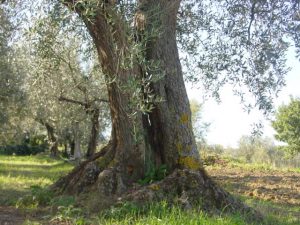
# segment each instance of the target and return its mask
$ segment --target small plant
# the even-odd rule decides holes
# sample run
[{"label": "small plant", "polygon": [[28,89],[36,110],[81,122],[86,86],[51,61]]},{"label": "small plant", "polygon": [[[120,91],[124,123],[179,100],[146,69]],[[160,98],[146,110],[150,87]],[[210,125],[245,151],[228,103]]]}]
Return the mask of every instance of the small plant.
[{"label": "small plant", "polygon": [[66,207],[64,206],[59,206],[58,208],[58,212],[55,217],[50,221],[53,222],[65,222],[68,224],[81,225],[90,224],[90,222],[85,219],[84,216],[82,209],[74,207],[75,206],[71,205]]},{"label": "small plant", "polygon": [[101,211],[100,217],[104,219],[115,218],[113,219],[121,220],[125,218],[125,217],[129,215],[136,216],[140,214],[143,210],[142,208],[135,204],[131,202],[125,202],[118,206],[114,206],[109,209],[102,212]]},{"label": "small plant", "polygon": [[31,191],[31,194],[26,195],[23,197],[19,198],[16,204],[16,207],[19,208],[35,209],[36,208],[39,206],[44,206],[48,205],[53,197],[53,193],[52,192],[37,185],[34,185],[30,187]]},{"label": "small plant", "polygon": [[142,185],[150,184],[156,181],[159,181],[165,178],[167,174],[167,167],[166,165],[162,165],[157,168],[153,166],[151,166],[147,173],[146,173],[144,178],[139,180],[138,183]]},{"label": "small plant", "polygon": [[29,220],[25,220],[23,224],[21,225],[41,225],[41,223],[34,221]]},{"label": "small plant", "polygon": [[74,205],[75,201],[75,198],[72,196],[61,196],[53,198],[51,202],[51,206],[58,207],[62,207],[60,206],[67,207],[73,205]]}]

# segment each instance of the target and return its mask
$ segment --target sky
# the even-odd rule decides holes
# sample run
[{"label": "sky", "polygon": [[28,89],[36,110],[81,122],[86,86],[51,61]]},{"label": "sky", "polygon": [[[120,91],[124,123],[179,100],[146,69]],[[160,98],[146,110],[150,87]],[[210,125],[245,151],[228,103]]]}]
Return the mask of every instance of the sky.
[{"label": "sky", "polygon": [[[220,94],[222,102],[219,104],[213,99],[209,99],[204,102],[202,114],[202,121],[211,123],[206,137],[208,144],[220,144],[226,147],[237,147],[238,141],[242,135],[250,135],[253,130],[253,123],[257,123],[260,119],[264,125],[263,132],[263,136],[272,138],[275,133],[274,129],[271,126],[271,122],[265,119],[261,112],[254,110],[249,114],[243,110],[238,97],[233,95],[230,86],[225,86]],[[283,104],[288,104],[291,95],[295,97],[300,97],[300,61],[294,57],[295,54],[293,50],[290,50],[287,55],[287,64],[291,69],[286,78],[286,86],[281,91],[275,101],[275,108]],[[194,88],[189,84],[187,84],[187,91],[190,99],[195,99],[202,103],[202,94],[200,90]]]}]

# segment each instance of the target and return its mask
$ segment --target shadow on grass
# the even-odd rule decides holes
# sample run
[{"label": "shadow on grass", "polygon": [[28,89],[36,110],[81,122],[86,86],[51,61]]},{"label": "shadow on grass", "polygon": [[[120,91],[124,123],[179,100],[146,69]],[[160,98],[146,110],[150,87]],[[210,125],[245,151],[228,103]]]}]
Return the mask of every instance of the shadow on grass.
[{"label": "shadow on grass", "polygon": [[0,189],[0,206],[15,206],[18,199],[30,193],[30,190],[28,189],[21,190],[7,189]]},{"label": "shadow on grass", "polygon": [[69,163],[65,162],[59,162],[53,165],[30,165],[29,163],[24,165],[20,164],[1,163],[0,166],[0,174],[2,175],[19,176],[38,177],[49,177],[49,173],[55,173],[59,172],[60,173],[64,171],[68,171],[72,167]]},{"label": "shadow on grass", "polygon": [[[26,157],[21,157],[9,158],[11,157],[4,158],[2,156],[2,160],[0,164],[0,176],[1,180],[0,189],[0,205],[15,205],[16,201],[21,197],[25,195],[30,193],[30,186],[35,185],[42,185],[42,186],[50,184],[71,170],[72,165],[66,162],[62,161],[51,161],[52,165],[43,164],[44,158],[40,158],[43,160],[39,166],[39,157],[33,157],[32,158]],[[18,164],[20,160],[22,162],[19,164]],[[11,161],[15,159],[17,161]]]}]

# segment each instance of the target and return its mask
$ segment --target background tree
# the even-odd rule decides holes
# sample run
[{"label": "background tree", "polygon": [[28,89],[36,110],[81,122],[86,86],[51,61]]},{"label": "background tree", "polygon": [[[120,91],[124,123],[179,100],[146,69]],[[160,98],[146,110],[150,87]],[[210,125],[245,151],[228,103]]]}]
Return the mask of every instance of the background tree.
[{"label": "background tree", "polygon": [[202,117],[202,111],[203,105],[196,100],[191,98],[190,103],[192,119],[192,122],[193,130],[197,143],[197,145],[201,145],[205,144],[206,140],[205,142],[206,135],[208,131],[210,124],[206,122],[203,122]]},{"label": "background tree", "polygon": [[22,84],[23,80],[21,75],[22,73],[22,67],[16,63],[17,52],[13,48],[11,43],[13,39],[14,29],[13,24],[9,21],[8,14],[5,9],[0,8],[0,144],[4,145],[9,143],[21,141],[24,137],[25,130],[24,128],[27,121],[23,121],[19,118],[23,116],[24,105],[26,104],[26,96],[23,90],[23,86]]},{"label": "background tree", "polygon": [[[30,103],[28,107],[33,117],[47,128],[48,138],[52,151],[52,155],[56,155],[59,142],[66,147],[68,142],[71,149],[72,155],[74,155],[75,137],[80,137],[80,140],[76,140],[78,147],[80,142],[87,150],[87,155],[91,156],[95,153],[100,134],[104,132],[109,125],[108,114],[107,100],[105,99],[106,91],[102,91],[105,84],[98,65],[95,60],[95,55],[93,51],[85,55],[79,42],[78,37],[72,29],[64,30],[64,36],[59,32],[63,29],[51,16],[32,22],[31,31],[26,42],[21,43],[26,50],[26,54],[32,56],[23,59],[21,63],[27,65],[26,91],[28,94]],[[39,25],[44,21],[48,22],[42,27]],[[74,135],[79,133],[80,131],[81,135]]]},{"label": "background tree", "polygon": [[257,163],[261,163],[270,164],[274,161],[277,150],[277,149],[273,141],[269,138],[264,138],[257,136],[242,136],[239,141],[239,145],[236,153],[237,157],[241,158],[247,161],[248,162]]},{"label": "background tree", "polygon": [[291,96],[290,103],[287,105],[282,105],[278,110],[275,116],[275,120],[271,123],[276,132],[275,138],[280,141],[284,142],[288,145],[286,146],[282,146],[281,148],[292,154],[296,155],[295,154],[300,152],[300,99],[298,98],[292,98]]}]

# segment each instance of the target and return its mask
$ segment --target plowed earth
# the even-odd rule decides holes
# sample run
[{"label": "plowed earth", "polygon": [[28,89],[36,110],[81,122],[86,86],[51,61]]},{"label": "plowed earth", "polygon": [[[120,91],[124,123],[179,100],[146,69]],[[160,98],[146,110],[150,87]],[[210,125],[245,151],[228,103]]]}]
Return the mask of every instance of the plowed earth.
[{"label": "plowed earth", "polygon": [[271,209],[273,207],[277,209],[281,208],[278,213],[287,214],[292,214],[295,218],[299,218],[299,225],[300,223],[300,199],[300,172],[268,170],[252,169],[248,169],[246,170],[240,167],[224,165],[215,167],[209,165],[206,169],[211,177],[212,176],[215,181],[232,193],[243,196],[247,199],[251,198],[268,204]]}]

